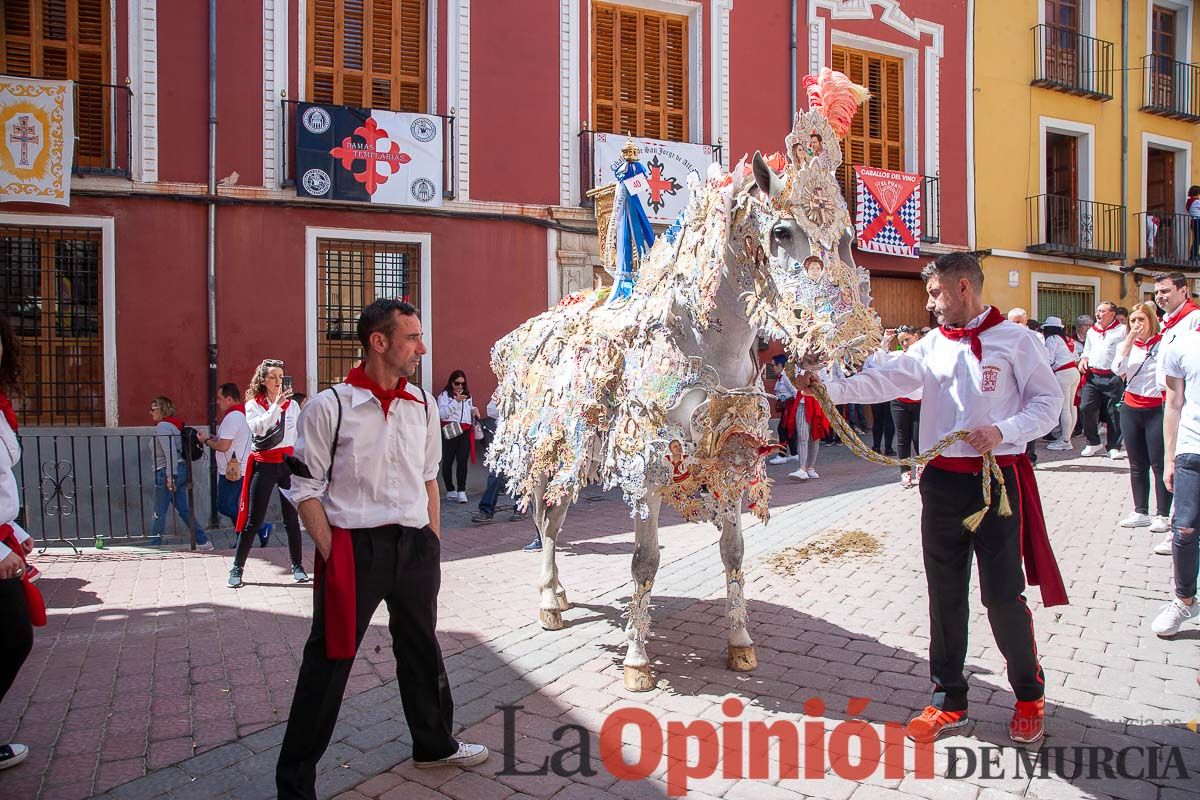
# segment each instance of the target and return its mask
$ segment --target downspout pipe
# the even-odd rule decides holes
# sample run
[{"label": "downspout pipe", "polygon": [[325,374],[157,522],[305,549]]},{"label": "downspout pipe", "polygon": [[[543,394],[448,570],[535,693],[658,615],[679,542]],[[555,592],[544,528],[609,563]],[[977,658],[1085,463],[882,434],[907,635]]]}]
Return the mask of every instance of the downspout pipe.
[{"label": "downspout pipe", "polygon": [[791,0],[790,7],[791,26],[790,43],[790,97],[789,95],[791,114],[789,121],[789,128],[795,124],[798,100],[797,94],[798,46],[798,6],[799,0]]},{"label": "downspout pipe", "polygon": [[[207,268],[208,354],[208,420],[211,432],[215,432],[217,425],[217,357],[218,349],[216,319],[216,280],[215,269],[217,166],[217,0],[209,0],[208,73],[209,93],[208,147]],[[210,511],[211,527],[218,527],[216,458],[210,460]]]},{"label": "downspout pipe", "polygon": [[[1120,169],[1121,173],[1120,186],[1120,202],[1126,214],[1123,236],[1126,252],[1129,246],[1128,235],[1129,222],[1128,189],[1128,93],[1129,86],[1128,73],[1129,0],[1122,0],[1121,61],[1121,132]],[[1132,268],[1126,268],[1121,283],[1120,296],[1123,300],[1128,292],[1128,284],[1131,280]],[[1138,237],[1143,234],[1139,230]]]}]

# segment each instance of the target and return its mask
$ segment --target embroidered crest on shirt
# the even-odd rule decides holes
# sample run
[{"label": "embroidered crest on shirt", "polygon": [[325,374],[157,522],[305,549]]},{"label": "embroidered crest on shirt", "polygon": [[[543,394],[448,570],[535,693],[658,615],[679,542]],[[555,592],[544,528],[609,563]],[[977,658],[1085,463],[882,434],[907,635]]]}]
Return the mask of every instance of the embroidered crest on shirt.
[{"label": "embroidered crest on shirt", "polygon": [[981,388],[981,392],[994,392],[997,386],[999,374],[1002,369],[998,366],[989,365],[982,367]]}]

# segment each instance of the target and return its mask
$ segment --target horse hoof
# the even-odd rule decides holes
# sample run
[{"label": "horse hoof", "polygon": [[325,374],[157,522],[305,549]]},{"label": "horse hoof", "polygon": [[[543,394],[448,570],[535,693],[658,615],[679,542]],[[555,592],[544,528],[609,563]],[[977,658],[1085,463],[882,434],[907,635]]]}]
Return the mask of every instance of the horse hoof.
[{"label": "horse hoof", "polygon": [[560,609],[539,609],[540,624],[545,630],[560,630],[564,628],[564,625]]},{"label": "horse hoof", "polygon": [[565,591],[560,590],[556,595],[558,603],[558,607],[560,611],[570,610],[571,606],[569,602]]},{"label": "horse hoof", "polygon": [[649,691],[655,688],[656,684],[652,671],[648,666],[640,667],[626,665],[624,668],[624,685],[625,689],[631,692],[644,692]]},{"label": "horse hoof", "polygon": [[728,663],[729,669],[739,672],[749,672],[754,670],[758,666],[754,646],[739,646],[729,645],[728,650]]}]

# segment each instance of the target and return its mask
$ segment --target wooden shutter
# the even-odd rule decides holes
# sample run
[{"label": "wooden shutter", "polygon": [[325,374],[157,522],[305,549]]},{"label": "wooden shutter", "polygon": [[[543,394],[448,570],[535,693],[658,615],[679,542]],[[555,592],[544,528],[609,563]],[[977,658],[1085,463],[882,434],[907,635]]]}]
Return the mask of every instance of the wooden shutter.
[{"label": "wooden shutter", "polygon": [[426,110],[427,15],[426,0],[308,0],[307,100],[314,102],[389,110],[422,112]]},{"label": "wooden shutter", "polygon": [[110,143],[111,129],[108,109],[113,98],[112,90],[105,87],[109,80],[110,47],[108,35],[110,15],[109,0],[3,0],[0,18],[0,39],[4,42],[0,55],[0,73],[17,76],[76,81],[76,103],[78,110],[76,121],[77,157],[80,166],[101,166],[106,161]]},{"label": "wooden shutter", "polygon": [[595,2],[592,8],[592,122],[594,130],[677,141],[687,141],[689,131],[688,38],[687,17]]},{"label": "wooden shutter", "polygon": [[865,86],[871,95],[855,117],[843,145],[843,164],[838,170],[838,178],[848,202],[853,206],[854,180],[853,167],[857,165],[897,170],[905,169],[904,136],[904,64],[901,59],[834,45],[831,54],[831,65],[834,70],[843,72],[854,82]]}]

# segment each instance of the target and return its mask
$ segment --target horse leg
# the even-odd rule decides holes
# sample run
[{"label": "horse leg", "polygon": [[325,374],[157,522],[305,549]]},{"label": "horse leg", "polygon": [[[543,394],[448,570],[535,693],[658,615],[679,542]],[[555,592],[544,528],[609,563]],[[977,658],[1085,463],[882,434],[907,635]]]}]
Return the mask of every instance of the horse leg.
[{"label": "horse leg", "polygon": [[745,672],[755,669],[757,665],[754,645],[747,631],[748,612],[744,592],[744,582],[742,568],[744,545],[741,526],[741,514],[734,512],[721,520],[720,550],[724,566],[727,585],[728,665],[731,670]]},{"label": "horse leg", "polygon": [[658,538],[658,515],[662,497],[653,494],[647,501],[649,512],[646,519],[638,519],[635,523],[635,545],[631,569],[634,585],[632,597],[628,609],[628,621],[626,629],[627,651],[624,661],[624,685],[627,690],[637,692],[648,691],[656,686],[646,649],[651,619],[649,606],[653,583],[660,561]]},{"label": "horse leg", "polygon": [[534,493],[534,519],[543,543],[541,568],[538,585],[539,595],[539,621],[543,628],[549,630],[559,630],[563,628],[562,611],[569,607],[566,602],[566,596],[559,583],[556,559],[556,543],[569,507],[566,503],[549,508],[544,501],[544,481]]}]

